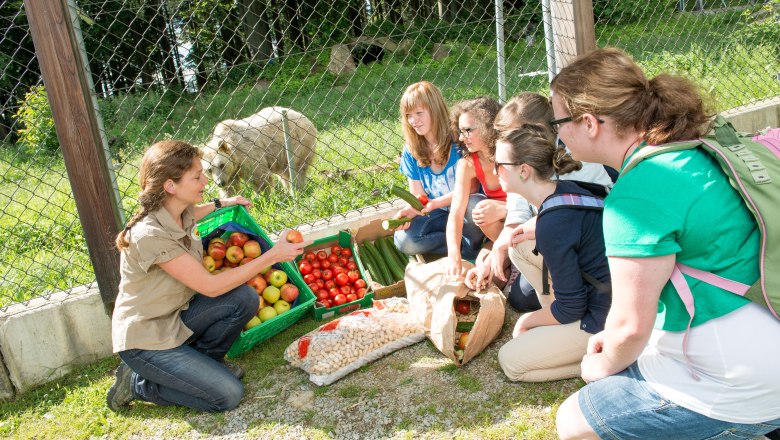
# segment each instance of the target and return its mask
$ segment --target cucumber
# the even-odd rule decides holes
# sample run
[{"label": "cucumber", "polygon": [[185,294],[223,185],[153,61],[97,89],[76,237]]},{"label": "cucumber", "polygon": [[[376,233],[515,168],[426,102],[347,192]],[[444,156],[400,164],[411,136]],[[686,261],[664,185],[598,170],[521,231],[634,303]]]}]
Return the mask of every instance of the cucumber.
[{"label": "cucumber", "polygon": [[382,274],[375,263],[373,258],[370,252],[369,253],[363,243],[358,245],[358,246],[362,262],[365,263],[366,268],[371,276],[372,279],[378,283],[383,285],[387,285],[386,282],[382,276]]},{"label": "cucumber", "polygon": [[393,283],[393,277],[389,269],[374,244],[366,240],[363,244],[368,252],[370,253],[373,260],[382,276],[384,281],[386,282],[382,284],[386,286]]},{"label": "cucumber", "polygon": [[393,240],[393,236],[386,236],[381,239],[385,245],[386,251],[389,255],[395,261],[396,265],[400,268],[402,272],[405,272],[405,268],[408,263],[407,259],[405,257],[401,257],[400,251],[396,248]]},{"label": "cucumber", "polygon": [[412,207],[418,210],[422,210],[425,206],[412,193],[407,190],[396,185],[392,185],[390,189],[390,193],[395,196],[400,198],[408,203]]},{"label": "cucumber", "polygon": [[463,321],[465,322],[458,322],[456,326],[456,332],[469,332],[473,329],[474,323],[475,322],[467,322]]},{"label": "cucumber", "polygon": [[407,217],[402,217],[395,219],[396,218],[383,220],[381,224],[384,230],[393,230],[402,225],[411,221],[411,218]]},{"label": "cucumber", "polygon": [[393,251],[389,246],[386,240],[379,238],[374,241],[380,254],[384,261],[387,265],[394,282],[400,281],[404,277],[404,273],[397,261]]}]

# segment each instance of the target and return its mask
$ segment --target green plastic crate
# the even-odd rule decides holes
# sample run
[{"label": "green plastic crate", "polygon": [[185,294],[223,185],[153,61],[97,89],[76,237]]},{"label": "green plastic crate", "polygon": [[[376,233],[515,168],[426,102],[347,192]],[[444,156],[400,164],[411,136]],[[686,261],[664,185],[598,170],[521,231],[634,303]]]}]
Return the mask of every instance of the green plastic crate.
[{"label": "green plastic crate", "polygon": [[[369,288],[364,297],[348,303],[338,306],[327,308],[320,306],[315,302],[312,309],[312,315],[315,320],[322,320],[329,319],[346,314],[358,309],[373,306],[374,293]],[[306,248],[304,252],[324,250],[329,250],[331,246],[337,244],[343,248],[348,248],[353,251],[353,256],[359,272],[362,278],[368,282],[362,263],[355,252],[354,245],[354,240],[351,234],[347,231],[340,231],[336,234],[315,240],[313,244]],[[296,258],[296,271],[298,271],[297,264],[302,257]],[[299,277],[301,272],[298,272]]]},{"label": "green plastic crate", "polygon": [[[241,333],[228,351],[227,356],[233,358],[240,355],[292,325],[304,316],[313,305],[316,298],[309,288],[304,282],[296,267],[287,261],[274,265],[288,275],[288,280],[299,288],[299,297],[296,301],[298,304],[287,312]],[[233,222],[248,230],[258,238],[263,252],[267,251],[272,245],[270,238],[254,220],[244,207],[240,205],[234,205],[216,211],[204,217],[198,224],[198,232],[201,237],[205,237],[226,223]]]}]

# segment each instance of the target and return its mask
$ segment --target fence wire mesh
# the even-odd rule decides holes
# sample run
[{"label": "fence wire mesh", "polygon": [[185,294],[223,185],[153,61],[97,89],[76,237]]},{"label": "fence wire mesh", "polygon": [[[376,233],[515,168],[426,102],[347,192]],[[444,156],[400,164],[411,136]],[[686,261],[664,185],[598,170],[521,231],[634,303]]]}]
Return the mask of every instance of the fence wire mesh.
[{"label": "fence wire mesh", "polygon": [[[397,106],[405,86],[424,79],[439,86],[449,103],[482,95],[498,98],[498,39],[502,40],[506,99],[525,90],[548,94],[547,47],[553,42],[546,30],[542,4],[553,3],[553,34],[572,20],[555,12],[557,2],[510,0],[502,2],[503,35],[497,35],[495,3],[451,0],[71,0],[71,13],[77,18],[107,144],[123,211],[129,217],[136,209],[138,165],[144,148],[161,139],[181,139],[206,148],[211,169],[207,199],[225,192],[244,195],[253,202],[251,213],[267,231],[303,224],[389,201],[381,189],[404,181],[397,167],[403,143]],[[0,210],[0,308],[93,281],[94,277],[41,78],[22,0],[3,0],[0,4],[0,138]],[[597,46],[617,46],[631,53],[651,76],[664,70],[693,78],[712,96],[719,111],[780,95],[780,0],[689,0],[650,2],[644,0],[592,1]],[[286,116],[298,182],[290,192],[281,108],[290,109]],[[275,109],[247,120],[269,106]]]}]

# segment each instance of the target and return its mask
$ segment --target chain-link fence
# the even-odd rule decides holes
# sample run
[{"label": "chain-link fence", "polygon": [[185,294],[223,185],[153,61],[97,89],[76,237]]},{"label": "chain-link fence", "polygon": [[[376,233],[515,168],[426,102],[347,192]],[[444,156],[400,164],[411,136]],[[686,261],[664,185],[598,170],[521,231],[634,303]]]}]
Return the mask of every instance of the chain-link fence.
[{"label": "chain-link fence", "polygon": [[[399,98],[407,85],[425,79],[437,84],[450,103],[483,95],[499,98],[499,82],[507,98],[526,90],[548,93],[548,58],[556,28],[548,19],[548,1],[507,0],[497,12],[495,3],[452,0],[85,0],[71,2],[70,11],[77,19],[122,208],[127,217],[136,209],[138,165],[143,150],[157,140],[173,138],[213,147],[211,157],[224,153],[223,163],[213,168],[207,198],[219,195],[219,184],[252,200],[251,213],[266,230],[273,231],[388,201],[381,188],[403,181],[397,166],[403,142],[399,121]],[[0,4],[0,147],[0,308],[95,280],[39,72],[22,0],[3,0]],[[651,74],[666,70],[696,79],[713,97],[719,110],[780,96],[780,0],[690,0],[651,2],[643,0],[593,0],[596,45],[623,47]],[[282,124],[286,123],[299,181],[293,193],[277,183],[290,179]],[[240,121],[272,105],[291,109],[284,122],[279,111],[247,123],[260,131],[249,133]],[[313,130],[296,115],[303,114],[316,130],[316,145],[305,139]],[[249,174],[235,187],[228,185],[241,169]],[[237,129],[236,135],[225,136],[225,128]]]}]

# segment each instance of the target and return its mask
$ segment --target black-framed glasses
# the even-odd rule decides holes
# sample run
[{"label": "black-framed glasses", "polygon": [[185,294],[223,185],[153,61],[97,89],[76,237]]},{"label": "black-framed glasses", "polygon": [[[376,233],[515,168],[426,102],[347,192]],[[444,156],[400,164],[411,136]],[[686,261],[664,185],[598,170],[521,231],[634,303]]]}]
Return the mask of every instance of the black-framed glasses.
[{"label": "black-framed glasses", "polygon": [[471,127],[473,128],[469,128],[459,129],[458,132],[459,135],[466,139],[470,137],[471,133],[478,129],[475,127]]},{"label": "black-framed glasses", "polygon": [[[553,119],[549,121],[549,125],[557,132],[559,126],[564,123],[573,121],[576,118],[572,116],[568,116],[561,118],[557,119]],[[604,124],[605,122],[603,119],[596,117],[597,122]]]},{"label": "black-framed glasses", "polygon": [[499,168],[499,167],[512,166],[518,166],[523,164],[523,162],[516,163],[508,162],[495,162],[494,165],[494,170],[495,174],[498,174]]}]

